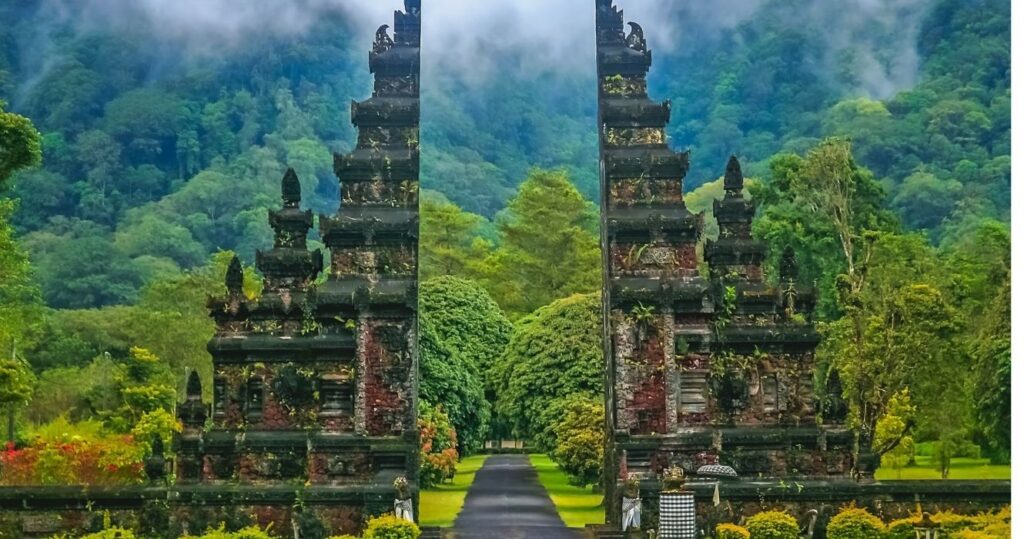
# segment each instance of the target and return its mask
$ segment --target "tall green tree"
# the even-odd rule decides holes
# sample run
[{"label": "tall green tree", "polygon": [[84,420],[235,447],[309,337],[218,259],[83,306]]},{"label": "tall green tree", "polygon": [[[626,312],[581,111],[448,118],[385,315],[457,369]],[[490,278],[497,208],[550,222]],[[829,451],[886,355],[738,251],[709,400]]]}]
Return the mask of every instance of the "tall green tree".
[{"label": "tall green tree", "polygon": [[1011,337],[1011,289],[1010,274],[1007,273],[993,302],[984,312],[980,329],[971,343],[973,357],[976,363],[976,382],[971,395],[974,401],[978,425],[984,447],[996,462],[1009,462],[1011,446],[1011,380],[1012,370]]},{"label": "tall green tree", "polygon": [[451,348],[457,350],[469,360],[475,372],[479,374],[485,373],[502,354],[513,334],[513,327],[498,305],[478,283],[456,277],[441,277],[422,282],[420,286],[420,317],[431,320],[442,341]]},{"label": "tall green tree", "polygon": [[556,444],[552,428],[562,416],[564,400],[574,396],[598,399],[604,394],[604,365],[601,336],[600,294],[593,293],[586,295],[576,295],[553,302],[518,321],[511,342],[490,373],[493,385],[497,391],[497,408],[516,436],[533,440],[542,451],[552,451]]},{"label": "tall green tree", "polygon": [[[21,342],[24,346],[35,325],[39,322],[41,313],[40,296],[33,280],[28,258],[15,239],[11,221],[16,204],[7,198],[0,198],[0,412],[25,403],[31,395],[34,378],[27,364],[16,355],[16,343]],[[41,158],[40,135],[29,120],[22,116],[4,111],[4,103],[0,100],[0,193],[7,187],[6,183],[16,171],[38,164]]]},{"label": "tall green tree", "polygon": [[566,171],[533,170],[505,210],[497,219],[499,238],[498,247],[489,260],[484,281],[492,296],[512,318],[518,318],[559,298],[598,289],[601,285],[601,253],[597,235],[599,216],[595,205],[585,199],[571,182]]},{"label": "tall green tree", "polygon": [[441,195],[428,192],[422,194],[420,209],[421,214],[420,265],[421,281],[443,276],[472,276],[473,252],[474,240],[478,238],[484,218],[464,211]]},{"label": "tall green tree", "polygon": [[459,454],[468,455],[482,448],[487,434],[492,409],[485,397],[483,382],[468,359],[457,349],[449,347],[438,334],[433,321],[429,318],[422,318],[419,327],[420,380],[419,395],[425,407],[441,406],[458,434]]},{"label": "tall green tree", "polygon": [[[485,402],[479,402],[475,397],[463,400],[469,410],[453,410],[449,412],[452,417],[481,415],[489,420],[476,426],[485,428],[486,432],[472,430],[461,435],[460,449],[474,449],[484,433],[492,439],[499,438],[505,431],[502,424],[497,424],[491,409],[496,397],[496,391],[487,374],[502,355],[512,336],[513,326],[497,304],[480,285],[475,282],[455,277],[441,277],[420,283],[420,319],[431,328],[430,339],[439,339],[439,343],[426,342],[430,347],[447,349],[457,362],[464,363],[468,373],[467,381],[461,383],[467,387],[483,387]],[[464,391],[459,387],[455,392]]]},{"label": "tall green tree", "polygon": [[770,253],[780,254],[788,247],[794,247],[805,284],[818,286],[823,292],[818,314],[827,319],[834,319],[841,315],[847,303],[858,295],[864,284],[864,263],[870,259],[870,244],[879,232],[898,230],[895,217],[884,208],[884,191],[868,170],[859,167],[854,159],[849,141],[834,138],[822,141],[804,156],[786,153],[773,158],[770,165],[771,175],[763,182],[754,183],[751,188],[753,198],[760,208],[760,213],[754,224],[753,233],[767,242]]},{"label": "tall green tree", "polygon": [[5,184],[16,171],[39,164],[41,158],[41,136],[28,118],[5,110],[7,104],[0,100],[0,187],[5,187]]},{"label": "tall green tree", "polygon": [[[821,354],[839,371],[851,412],[851,422],[860,434],[862,443],[873,443],[877,424],[889,412],[888,407],[896,395],[907,388],[917,411],[919,439],[937,439],[945,443],[958,443],[969,435],[971,406],[967,398],[968,386],[952,383],[961,373],[968,357],[960,338],[965,323],[950,291],[945,268],[934,249],[923,236],[916,235],[883,234],[871,245],[871,259],[864,265],[862,287],[855,300],[846,303],[843,317],[824,326],[826,338]],[[894,445],[881,450],[895,449]]]}]

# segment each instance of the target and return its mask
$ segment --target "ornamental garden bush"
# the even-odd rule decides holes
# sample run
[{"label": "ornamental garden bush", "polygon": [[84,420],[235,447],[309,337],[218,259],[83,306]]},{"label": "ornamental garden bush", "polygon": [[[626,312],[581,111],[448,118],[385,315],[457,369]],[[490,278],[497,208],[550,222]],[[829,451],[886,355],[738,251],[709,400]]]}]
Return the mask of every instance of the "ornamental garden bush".
[{"label": "ornamental garden bush", "polygon": [[741,526],[733,524],[721,524],[716,527],[715,539],[750,539],[751,535],[747,529]]},{"label": "ornamental garden bush", "polygon": [[265,529],[255,526],[250,526],[234,532],[227,531],[222,523],[219,529],[209,530],[201,536],[193,539],[274,539],[274,536],[270,534],[270,525]]},{"label": "ornamental garden bush", "polygon": [[884,523],[877,517],[869,513],[863,508],[850,507],[845,509],[831,519],[827,527],[827,538],[832,539],[874,539],[884,536],[886,529]]},{"label": "ornamental garden bush", "polygon": [[23,447],[18,447],[10,442],[0,454],[0,485],[10,486],[65,485],[98,486],[121,486],[141,483],[143,479],[143,460],[148,450],[148,445],[137,442],[132,435],[111,435],[102,433],[102,425],[96,422],[85,422],[73,425],[64,420],[58,420],[36,435]]},{"label": "ornamental garden bush", "polygon": [[[999,511],[991,513],[969,516],[959,514],[951,512],[942,512],[931,515],[931,520],[935,523],[941,525],[945,537],[952,539],[1005,539],[1010,537],[1011,510],[1008,506]],[[921,515],[913,515],[908,517],[892,521],[888,525],[888,539],[916,539],[914,524],[921,520]]]},{"label": "ornamental garden bush", "polygon": [[419,482],[421,488],[428,489],[440,484],[447,478],[454,477],[459,456],[457,450],[457,434],[448,417],[440,405],[431,408],[426,402],[422,404],[418,421],[421,444],[420,456],[421,460]]},{"label": "ornamental garden bush", "polygon": [[416,524],[389,514],[380,516],[369,520],[366,530],[363,536],[364,539],[417,539],[422,532]]},{"label": "ornamental garden bush", "polygon": [[799,527],[795,518],[783,512],[777,511],[767,511],[755,515],[748,520],[747,527],[750,533],[750,539],[799,539]]},{"label": "ornamental garden bush", "polygon": [[80,539],[136,539],[135,534],[130,530],[119,528],[108,528],[101,531],[82,536]]}]

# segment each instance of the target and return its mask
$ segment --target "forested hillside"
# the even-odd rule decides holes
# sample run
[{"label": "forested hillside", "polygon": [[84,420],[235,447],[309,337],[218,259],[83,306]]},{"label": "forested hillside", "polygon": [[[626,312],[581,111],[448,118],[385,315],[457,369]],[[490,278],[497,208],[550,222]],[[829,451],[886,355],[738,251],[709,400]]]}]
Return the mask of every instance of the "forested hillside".
[{"label": "forested hillside", "polygon": [[[0,6],[0,97],[33,121],[44,136],[44,166],[18,175],[12,194],[21,201],[14,222],[33,261],[48,305],[78,309],[134,301],[145,281],[202,263],[215,251],[230,248],[249,260],[269,239],[263,209],[273,203],[273,187],[284,166],[295,166],[311,196],[306,203],[317,212],[332,212],[338,197],[330,156],[351,146],[348,103],[367,94],[364,51],[343,14],[320,21],[302,35],[266,36],[220,54],[192,54],[150,36],[144,28],[77,27],[56,21],[46,2],[20,2]],[[922,2],[928,6],[853,20],[860,40],[836,46],[826,26],[803,24],[799,15],[811,2],[773,0],[739,25],[656,52],[655,94],[673,98],[674,108],[673,143],[694,149],[690,189],[717,177],[729,153],[739,153],[753,176],[765,174],[767,159],[781,150],[802,151],[827,134],[850,136],[857,158],[886,185],[888,202],[909,227],[931,230],[934,239],[972,215],[1009,219],[1009,2],[994,0]],[[469,81],[457,66],[449,74],[437,67],[425,84],[423,147],[425,187],[440,191],[466,211],[492,217],[501,210],[531,167],[564,167],[585,196],[597,200],[593,81],[575,69],[524,75],[509,65],[509,77]],[[918,28],[916,40],[894,41],[892,28]],[[919,62],[906,62],[904,47],[912,45]],[[686,12],[675,11],[678,28],[687,28]],[[898,81],[917,83],[896,92]],[[520,62],[513,50],[505,62]]]}]

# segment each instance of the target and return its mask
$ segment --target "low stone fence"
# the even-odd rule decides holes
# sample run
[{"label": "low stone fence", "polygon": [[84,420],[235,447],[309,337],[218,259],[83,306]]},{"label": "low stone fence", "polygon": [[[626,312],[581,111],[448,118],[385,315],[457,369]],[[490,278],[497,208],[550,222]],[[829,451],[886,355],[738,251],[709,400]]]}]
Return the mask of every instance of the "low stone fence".
[{"label": "low stone fence", "polygon": [[389,483],[376,486],[312,486],[275,484],[238,486],[216,485],[161,487],[142,486],[117,488],[51,487],[0,487],[0,539],[48,537],[65,532],[100,531],[108,518],[112,525],[132,529],[145,538],[175,538],[187,533],[199,533],[223,523],[232,529],[254,524],[271,527],[272,532],[283,537],[323,537],[344,533],[357,533],[366,518],[393,511],[394,489]]},{"label": "low stone fence", "polygon": [[[272,525],[272,530],[284,537],[324,538],[323,530],[356,532],[366,517],[392,511],[394,489],[385,482],[371,488],[360,486],[247,485],[243,486],[207,485],[164,487],[145,486],[116,488],[48,487],[0,487],[0,539],[15,539],[50,536],[67,531],[99,531],[108,516],[112,524],[135,530],[142,536],[175,538],[187,532],[197,533],[224,523],[233,528],[253,524]],[[814,538],[823,538],[828,520],[844,506],[855,503],[890,521],[921,512],[938,512],[946,509],[969,515],[994,510],[1010,503],[1011,481],[891,481],[868,483],[817,480],[813,481],[742,481],[718,483],[717,506],[714,482],[693,482],[686,486],[697,494],[699,528],[706,533],[720,523],[734,522],[767,509],[781,509],[805,521],[810,514],[816,515]],[[644,529],[656,528],[659,484],[652,482],[642,484]],[[623,537],[620,531],[592,529],[597,537]]]},{"label": "low stone fence", "polygon": [[[813,521],[814,538],[824,539],[827,522],[845,506],[852,504],[865,508],[887,521],[914,515],[921,511],[933,513],[948,510],[963,514],[975,514],[996,510],[1011,503],[1011,481],[910,480],[861,483],[849,480],[777,481],[692,482],[685,486],[696,493],[699,530],[709,537],[719,523],[736,522],[766,510],[782,510],[798,518],[803,526]],[[658,496],[660,485],[657,480],[641,483],[643,529],[657,529]],[[623,537],[622,532],[594,527],[594,537]],[[621,514],[621,500],[615,500],[614,514]]]}]

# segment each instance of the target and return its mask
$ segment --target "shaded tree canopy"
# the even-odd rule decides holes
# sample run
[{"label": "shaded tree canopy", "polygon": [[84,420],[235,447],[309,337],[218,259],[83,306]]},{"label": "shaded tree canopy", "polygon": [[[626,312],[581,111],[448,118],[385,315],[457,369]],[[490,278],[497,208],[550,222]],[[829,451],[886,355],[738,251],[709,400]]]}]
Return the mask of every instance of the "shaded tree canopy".
[{"label": "shaded tree canopy", "polygon": [[[573,295],[541,308],[517,322],[514,334],[504,354],[492,372],[492,379],[498,395],[497,410],[505,417],[516,434],[525,438],[540,439],[549,423],[557,418],[554,407],[563,399],[575,395],[598,398],[603,395],[604,365],[601,334],[600,294]],[[550,441],[544,447],[551,447]]]}]

